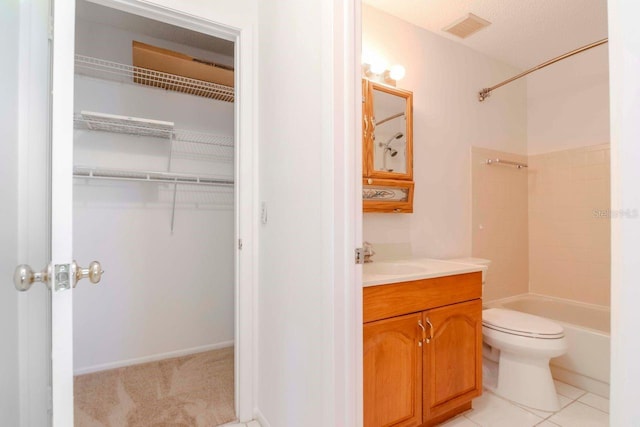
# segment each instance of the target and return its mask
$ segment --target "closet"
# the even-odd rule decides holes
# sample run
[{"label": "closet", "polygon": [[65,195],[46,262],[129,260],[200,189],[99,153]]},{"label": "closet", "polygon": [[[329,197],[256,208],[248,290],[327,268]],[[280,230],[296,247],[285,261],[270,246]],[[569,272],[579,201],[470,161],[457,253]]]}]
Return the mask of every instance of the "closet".
[{"label": "closet", "polygon": [[[99,284],[74,289],[74,369],[76,377],[76,426],[117,419],[124,425],[143,425],[161,422],[179,425],[213,425],[227,421],[205,412],[224,399],[233,412],[234,274],[235,223],[234,198],[234,87],[135,67],[132,59],[133,41],[197,58],[199,63],[228,70],[234,66],[234,43],[79,0],[76,15],[76,53],[74,95],[74,252],[80,265],[99,259],[105,272]],[[220,368],[222,378],[210,376],[210,367]],[[141,408],[148,399],[157,399],[155,406]],[[108,401],[103,407],[95,408],[96,400]],[[190,379],[180,377],[189,370]],[[102,389],[108,396],[97,396]],[[203,359],[203,354],[216,354]]]}]

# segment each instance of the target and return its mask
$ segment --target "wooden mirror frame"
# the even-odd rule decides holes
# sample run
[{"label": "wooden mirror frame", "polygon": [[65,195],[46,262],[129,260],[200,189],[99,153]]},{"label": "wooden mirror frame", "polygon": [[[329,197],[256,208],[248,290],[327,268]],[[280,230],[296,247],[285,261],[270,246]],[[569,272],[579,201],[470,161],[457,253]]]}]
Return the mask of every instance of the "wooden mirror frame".
[{"label": "wooden mirror frame", "polygon": [[[363,177],[383,179],[391,179],[409,181],[413,180],[413,96],[412,92],[396,88],[380,83],[365,79],[363,79],[363,94],[364,98],[363,111]],[[405,148],[406,156],[405,160],[406,164],[405,172],[392,172],[375,169],[374,148],[375,141],[374,136],[376,125],[376,119],[374,115],[374,90],[401,97],[405,99],[406,106],[404,111],[406,122],[405,137],[406,141]]]}]

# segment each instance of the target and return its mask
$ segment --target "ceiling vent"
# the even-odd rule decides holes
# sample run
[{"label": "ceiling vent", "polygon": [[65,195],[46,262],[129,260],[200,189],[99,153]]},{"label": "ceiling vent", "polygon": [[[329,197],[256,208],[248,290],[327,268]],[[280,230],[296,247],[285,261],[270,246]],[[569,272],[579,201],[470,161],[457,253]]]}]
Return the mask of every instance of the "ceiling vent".
[{"label": "ceiling vent", "polygon": [[486,27],[492,23],[485,20],[469,12],[466,16],[460,19],[448,26],[442,29],[447,32],[463,39],[469,36]]}]

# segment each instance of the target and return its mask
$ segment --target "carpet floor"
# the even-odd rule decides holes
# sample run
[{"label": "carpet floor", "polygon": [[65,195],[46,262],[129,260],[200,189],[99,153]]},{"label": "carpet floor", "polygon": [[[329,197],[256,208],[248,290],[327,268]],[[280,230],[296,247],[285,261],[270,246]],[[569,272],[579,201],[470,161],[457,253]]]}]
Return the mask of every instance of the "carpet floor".
[{"label": "carpet floor", "polygon": [[234,390],[233,347],[190,355],[74,377],[75,397],[75,427],[209,427],[216,426],[236,420],[234,409]]}]

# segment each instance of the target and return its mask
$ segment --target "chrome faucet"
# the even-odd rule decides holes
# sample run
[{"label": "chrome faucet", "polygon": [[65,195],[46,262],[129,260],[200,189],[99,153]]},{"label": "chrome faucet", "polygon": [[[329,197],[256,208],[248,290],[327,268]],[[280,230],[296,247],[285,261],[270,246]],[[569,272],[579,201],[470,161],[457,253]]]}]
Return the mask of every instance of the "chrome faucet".
[{"label": "chrome faucet", "polygon": [[363,242],[364,256],[364,262],[366,263],[370,263],[374,261],[371,258],[375,253],[373,249],[373,245],[370,243],[365,241]]}]

